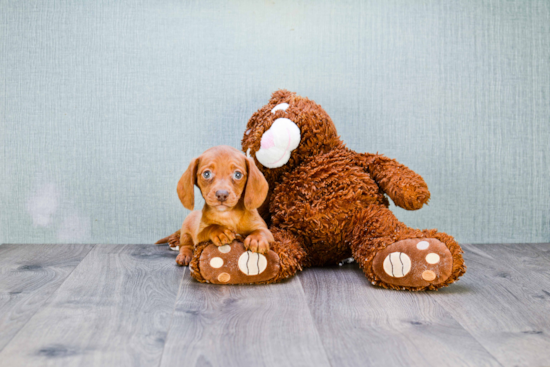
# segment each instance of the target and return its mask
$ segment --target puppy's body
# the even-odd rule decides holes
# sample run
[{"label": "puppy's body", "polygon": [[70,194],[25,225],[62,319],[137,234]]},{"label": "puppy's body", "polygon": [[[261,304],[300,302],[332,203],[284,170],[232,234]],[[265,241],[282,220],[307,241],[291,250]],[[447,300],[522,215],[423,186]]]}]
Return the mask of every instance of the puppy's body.
[{"label": "puppy's body", "polygon": [[[234,240],[237,234],[246,237],[244,243],[245,248],[255,252],[266,253],[269,249],[269,243],[273,241],[273,237],[257,210],[267,196],[268,186],[266,180],[255,165],[253,160],[247,158],[237,149],[227,146],[218,146],[208,150],[193,160],[179,181],[177,189],[180,200],[187,209],[194,210],[194,185],[198,185],[205,200],[205,205],[201,211],[192,211],[183,222],[180,232],[179,241],[180,251],[176,261],[180,265],[188,265],[193,255],[195,245],[201,242],[210,240],[217,246],[229,244]],[[163,243],[169,240],[168,237],[156,243]]]}]

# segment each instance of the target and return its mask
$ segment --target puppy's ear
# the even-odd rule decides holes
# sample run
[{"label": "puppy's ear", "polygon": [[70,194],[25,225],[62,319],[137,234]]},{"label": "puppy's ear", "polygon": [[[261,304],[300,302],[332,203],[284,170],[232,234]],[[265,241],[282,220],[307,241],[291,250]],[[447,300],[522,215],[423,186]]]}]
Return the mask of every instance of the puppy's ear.
[{"label": "puppy's ear", "polygon": [[183,174],[180,179],[177,186],[177,192],[180,200],[184,207],[190,210],[194,210],[194,187],[196,179],[196,175],[199,161],[199,158],[194,158],[191,162],[188,168]]},{"label": "puppy's ear", "polygon": [[248,172],[248,178],[247,180],[244,198],[244,202],[246,209],[251,210],[260,207],[265,200],[267,196],[268,190],[268,183],[263,175],[256,166],[253,159],[247,157],[246,160]]}]

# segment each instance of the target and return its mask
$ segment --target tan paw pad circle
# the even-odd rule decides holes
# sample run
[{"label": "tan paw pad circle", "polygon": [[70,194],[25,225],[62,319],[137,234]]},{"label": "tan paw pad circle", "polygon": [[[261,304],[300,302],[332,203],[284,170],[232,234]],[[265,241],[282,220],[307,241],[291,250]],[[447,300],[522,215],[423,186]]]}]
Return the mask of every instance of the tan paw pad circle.
[{"label": "tan paw pad circle", "polygon": [[431,270],[427,270],[422,273],[422,278],[427,281],[432,281],[436,278],[436,274],[432,271]]},{"label": "tan paw pad circle", "polygon": [[210,260],[210,266],[213,268],[220,268],[224,263],[223,259],[219,257],[215,257]]},{"label": "tan paw pad circle", "polygon": [[440,259],[440,257],[438,254],[434,253],[429,253],[425,258],[426,262],[430,264],[435,264],[439,263]]},{"label": "tan paw pad circle", "polygon": [[411,261],[410,257],[406,254],[402,252],[393,252],[386,257],[383,264],[383,268],[386,273],[391,276],[395,278],[399,278],[403,277],[408,274],[411,269]]},{"label": "tan paw pad circle", "polygon": [[239,270],[243,273],[247,275],[257,275],[261,273],[266,269],[267,265],[267,260],[264,255],[249,251],[245,251],[239,258],[238,263]]},{"label": "tan paw pad circle", "polygon": [[228,253],[232,250],[231,249],[230,245],[225,245],[218,247],[218,250],[222,253]]},{"label": "tan paw pad circle", "polygon": [[217,278],[218,280],[219,281],[223,283],[227,283],[231,278],[230,274],[223,272],[224,273],[220,273]]}]

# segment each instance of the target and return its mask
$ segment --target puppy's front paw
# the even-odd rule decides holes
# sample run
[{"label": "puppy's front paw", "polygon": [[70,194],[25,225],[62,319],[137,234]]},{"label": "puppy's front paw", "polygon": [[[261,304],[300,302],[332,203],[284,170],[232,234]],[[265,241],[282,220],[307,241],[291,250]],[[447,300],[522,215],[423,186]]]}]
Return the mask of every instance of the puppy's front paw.
[{"label": "puppy's front paw", "polygon": [[258,234],[251,234],[245,239],[244,244],[245,249],[255,252],[264,254],[268,252],[269,250],[269,244],[267,240],[262,235]]},{"label": "puppy's front paw", "polygon": [[188,266],[193,256],[193,252],[192,250],[187,248],[182,248],[176,259],[176,263],[181,266]]},{"label": "puppy's front paw", "polygon": [[220,227],[217,228],[210,233],[210,240],[217,246],[222,246],[227,244],[231,244],[236,237],[236,233],[231,230],[226,228]]}]

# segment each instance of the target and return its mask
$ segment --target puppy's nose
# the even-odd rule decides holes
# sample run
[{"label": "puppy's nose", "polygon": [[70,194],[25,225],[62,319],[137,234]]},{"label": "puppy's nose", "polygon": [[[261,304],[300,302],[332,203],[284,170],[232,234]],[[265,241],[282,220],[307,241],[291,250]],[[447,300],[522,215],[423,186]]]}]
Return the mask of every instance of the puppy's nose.
[{"label": "puppy's nose", "polygon": [[217,191],[216,192],[216,196],[220,202],[223,202],[227,200],[229,194],[228,191],[224,190],[219,190]]}]

